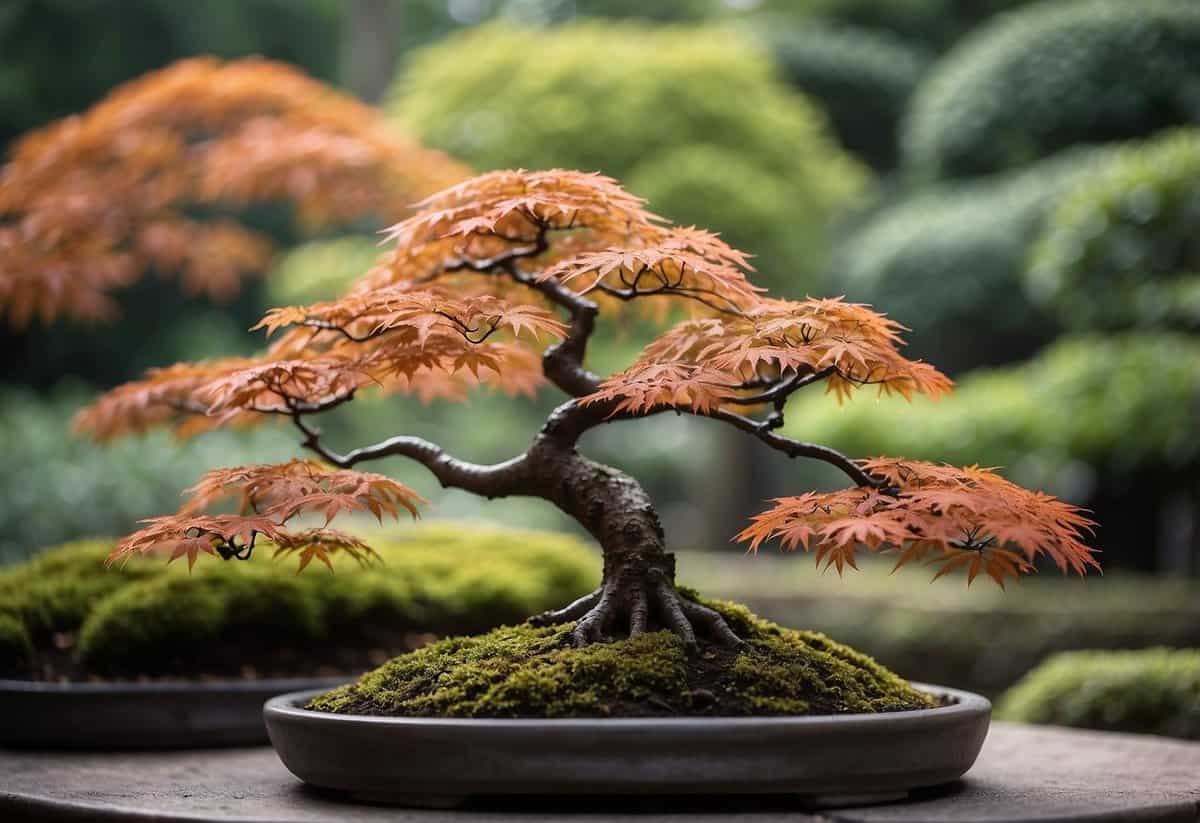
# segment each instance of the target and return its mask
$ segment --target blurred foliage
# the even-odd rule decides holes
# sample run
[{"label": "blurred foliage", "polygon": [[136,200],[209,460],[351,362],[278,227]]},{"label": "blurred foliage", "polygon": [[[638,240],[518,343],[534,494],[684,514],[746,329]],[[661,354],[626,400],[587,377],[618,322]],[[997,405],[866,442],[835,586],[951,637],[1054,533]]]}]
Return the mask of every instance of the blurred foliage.
[{"label": "blurred foliage", "polygon": [[6,468],[0,481],[0,562],[16,560],[43,546],[95,533],[125,533],[138,519],[176,510],[181,502],[180,491],[194,484],[205,470],[246,461],[286,459],[296,453],[292,432],[270,426],[247,432],[224,431],[179,444],[163,431],[141,438],[128,438],[103,447],[70,432],[70,418],[87,400],[88,394],[80,386],[62,386],[46,399],[22,389],[5,389],[0,397],[0,456]]},{"label": "blurred foliage", "polygon": [[1102,730],[1154,734],[1200,741],[1200,649],[1153,648],[1136,651],[1087,651],[1056,654],[1045,661],[1001,697],[997,707],[997,718],[1010,721],[1068,726]]},{"label": "blurred foliage", "polygon": [[1161,645],[1200,646],[1200,588],[1194,580],[1157,578],[1121,572],[1078,578],[1059,578],[1056,572],[1025,579],[1004,591],[984,580],[967,587],[964,575],[929,586],[933,571],[907,567],[893,575],[887,558],[861,563],[862,571],[847,570],[844,577],[815,570],[811,556],[784,556],[763,548],[756,557],[681,551],[678,558],[681,582],[711,596],[741,600],[765,617],[783,624],[818,630],[869,655],[902,676],[921,681],[948,684],[996,696],[1054,652],[1081,649],[1135,649]]},{"label": "blurred foliage", "polygon": [[1200,121],[1200,5],[1190,0],[1074,0],[1035,5],[996,19],[969,35],[931,71],[915,96],[902,139],[906,166],[918,176],[951,177],[980,174],[1023,165],[1075,144],[1103,142],[1148,135],[1163,127]]},{"label": "blurred foliage", "polygon": [[1194,329],[1200,327],[1200,130],[1179,130],[1124,149],[1098,173],[1082,181],[1052,212],[1035,246],[1026,276],[1027,291],[1035,301],[1051,306],[1065,326],[1085,329],[1166,326]]},{"label": "blurred foliage", "polygon": [[[390,110],[428,144],[441,148],[482,169],[510,167],[565,167],[600,171],[627,181],[641,179],[688,213],[675,215],[652,198],[651,208],[722,232],[735,246],[751,239],[763,280],[796,295],[814,288],[825,257],[829,217],[862,187],[866,172],[827,135],[823,114],[778,78],[768,54],[734,31],[719,29],[592,23],[542,30],[491,24],[454,35],[411,56],[393,91]],[[685,199],[688,193],[716,185],[722,194],[703,199],[714,211]],[[760,198],[770,209],[757,204],[748,213],[730,204],[751,204]]]},{"label": "blurred foliage", "polygon": [[886,32],[858,28],[808,25],[804,26],[763,26],[761,35],[781,65],[785,75],[794,86],[817,101],[828,114],[833,129],[844,146],[879,170],[892,169],[897,161],[896,132],[909,98],[928,64],[926,55]]},{"label": "blurred foliage", "polygon": [[833,292],[871,304],[912,329],[908,356],[923,357],[950,371],[1023,359],[1055,335],[1058,329],[1050,314],[1032,305],[1019,285],[1029,250],[1046,215],[1063,194],[1089,175],[1108,155],[1108,150],[1082,149],[1021,170],[974,181],[931,186],[885,198],[840,237],[830,266]]},{"label": "blurred foliage", "polygon": [[25,130],[84,109],[116,85],[186,55],[203,54],[230,57],[258,54],[294,63],[323,79],[332,79],[337,57],[330,40],[314,34],[337,29],[339,8],[333,0],[188,0],[8,0],[0,6],[0,146]]},{"label": "blurred foliage", "polygon": [[348,286],[367,272],[383,251],[373,237],[351,235],[307,242],[297,245],[278,257],[267,277],[265,285],[268,301],[272,306],[299,305],[332,299],[343,293]]},{"label": "blurred foliage", "polygon": [[916,397],[910,404],[899,397],[872,399],[866,391],[841,407],[824,395],[798,397],[787,410],[793,433],[828,444],[857,456],[880,454],[964,464],[999,465],[1013,481],[1075,500],[1087,500],[1097,477],[1129,477],[1161,467],[1190,472],[1200,463],[1200,341],[1190,336],[1168,334],[1062,337],[1025,364],[975,371],[964,378],[949,397],[936,401]]},{"label": "blurred foliage", "polygon": [[966,33],[993,15],[1031,3],[1036,0],[752,0],[744,3],[725,3],[727,7],[744,7],[749,14],[768,18],[806,19],[889,32],[930,53],[940,52],[950,47]]},{"label": "blurred foliage", "polygon": [[377,533],[370,537],[384,562],[364,568],[343,564],[333,576],[318,567],[297,576],[292,560],[274,561],[262,554],[249,562],[204,562],[189,574],[183,563],[167,565],[161,557],[137,558],[120,567],[104,569],[103,560],[114,544],[109,540],[80,541],[46,551],[27,564],[0,573],[0,616],[19,620],[33,646],[47,643],[52,632],[75,634],[75,654],[91,671],[132,675],[188,670],[188,659],[208,660],[239,636],[269,638],[269,645],[302,649],[331,636],[348,646],[367,643],[373,630],[449,633],[481,631],[568,602],[592,589],[599,576],[599,558],[574,537],[552,533],[440,524]]}]

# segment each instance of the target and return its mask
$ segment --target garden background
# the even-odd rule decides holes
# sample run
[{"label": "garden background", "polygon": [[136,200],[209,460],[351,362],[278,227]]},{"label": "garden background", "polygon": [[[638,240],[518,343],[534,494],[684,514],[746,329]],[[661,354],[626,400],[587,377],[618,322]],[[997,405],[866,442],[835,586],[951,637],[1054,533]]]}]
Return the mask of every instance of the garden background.
[{"label": "garden background", "polygon": [[[788,298],[840,294],[874,305],[910,328],[908,353],[941,365],[959,384],[954,395],[937,403],[860,396],[842,406],[826,395],[797,398],[789,409],[789,433],[858,456],[880,454],[1000,466],[1010,478],[1093,509],[1106,575],[1086,582],[1043,575],[1004,593],[976,585],[928,587],[923,572],[871,566],[842,580],[803,557],[745,556],[728,540],[769,497],[835,485],[838,477],[782,457],[705,421],[668,415],[595,431],[584,449],[642,479],[660,503],[685,584],[740,599],[782,622],[825,630],[902,672],[995,694],[1056,649],[1200,645],[1200,273],[1200,6],[1188,0],[661,0],[651,3],[622,0],[10,0],[0,8],[0,143],[92,104],[121,82],[190,54],[261,55],[286,61],[383,106],[401,129],[478,169],[564,166],[610,173],[675,221],[707,226],[754,255],[760,281]],[[263,209],[249,216],[288,249],[230,305],[187,296],[170,279],[150,278],[123,292],[117,324],[0,331],[0,460],[0,562],[15,562],[69,539],[127,532],[137,519],[176,509],[179,492],[208,468],[290,457],[299,451],[286,427],[209,434],[180,446],[163,433],[100,448],[68,434],[70,418],[90,397],[154,365],[252,351],[261,340],[245,331],[268,306],[328,298],[367,267],[376,251],[372,224],[317,238],[288,235],[286,213]],[[431,437],[473,461],[502,460],[524,447],[555,398],[549,390],[533,403],[480,395],[470,405],[426,405],[397,398],[367,399],[346,408],[326,433],[337,446],[361,445],[401,431]],[[430,516],[571,529],[573,525],[541,501],[485,501],[439,488],[421,469],[384,465],[433,500]],[[592,366],[609,371],[631,360],[649,330],[635,325],[605,327]]]}]

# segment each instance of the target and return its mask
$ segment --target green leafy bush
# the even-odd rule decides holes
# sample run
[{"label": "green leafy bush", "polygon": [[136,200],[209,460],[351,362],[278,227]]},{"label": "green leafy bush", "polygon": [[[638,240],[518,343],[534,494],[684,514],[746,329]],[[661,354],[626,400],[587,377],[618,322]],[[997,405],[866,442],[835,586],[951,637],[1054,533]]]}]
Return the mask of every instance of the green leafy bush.
[{"label": "green leafy bush", "polygon": [[1052,211],[1035,246],[1026,276],[1027,291],[1034,300],[1052,308],[1065,326],[1085,329],[1164,325],[1194,329],[1200,325],[1200,130],[1181,130],[1122,150],[1100,172],[1083,181]]},{"label": "green leafy bush", "polygon": [[934,186],[880,207],[840,240],[830,268],[835,292],[884,308],[890,316],[911,328],[909,353],[954,371],[978,365],[1020,360],[1054,335],[1057,329],[1048,314],[1031,304],[1020,287],[1029,249],[1048,212],[1062,195],[1104,163],[1110,150],[1083,150],[1048,160],[1027,169],[976,181]]},{"label": "green leafy bush", "polygon": [[[480,168],[559,166],[601,171],[635,184],[638,177],[680,208],[683,192],[715,184],[724,196],[705,199],[715,211],[689,201],[684,218],[723,232],[731,239],[752,238],[764,279],[797,294],[813,288],[827,251],[829,218],[861,188],[866,172],[829,137],[822,114],[778,77],[769,53],[734,32],[718,28],[660,27],[593,22],[551,29],[519,29],[496,23],[466,31],[414,54],[396,81],[389,109],[427,144],[441,148]],[[797,233],[803,238],[803,254],[797,254]],[[712,160],[719,168],[705,168],[699,160]],[[654,200],[651,206],[679,219]]]},{"label": "green leafy bush", "polygon": [[931,71],[915,95],[902,140],[905,165],[920,176],[953,177],[986,173],[1026,164],[1077,143],[1095,143],[1148,135],[1164,127],[1200,121],[1200,6],[1190,0],[1075,0],[1067,2],[1042,3],[1001,16],[966,38]]},{"label": "green leafy bush", "polygon": [[927,56],[888,33],[859,28],[810,25],[802,27],[763,27],[762,34],[792,84],[821,104],[829,116],[833,129],[844,146],[877,169],[886,170],[896,166],[898,150],[895,137],[909,98],[928,64]]},{"label": "green leafy bush", "polygon": [[90,672],[127,675],[189,671],[190,661],[215,659],[223,646],[240,644],[254,650],[256,639],[277,648],[301,649],[326,639],[350,647],[367,645],[381,630],[443,633],[476,632],[568,602],[593,588],[598,577],[598,559],[577,539],[556,533],[436,524],[377,535],[372,541],[385,561],[367,568],[343,567],[333,576],[316,569],[297,575],[293,563],[258,557],[249,562],[205,563],[189,574],[184,564],[165,564],[161,558],[137,558],[122,566],[106,569],[102,562],[114,544],[111,540],[80,541],[44,552],[31,562],[0,573],[0,644],[19,642],[20,632],[8,631],[15,620],[34,645],[45,645],[55,632],[73,637],[75,658]]},{"label": "green leafy bush", "polygon": [[997,718],[1022,722],[1061,725],[1094,729],[1155,734],[1194,740],[1200,739],[1200,650],[1154,648],[1136,651],[1086,651],[1057,654],[1047,660],[1002,696],[997,707]]}]

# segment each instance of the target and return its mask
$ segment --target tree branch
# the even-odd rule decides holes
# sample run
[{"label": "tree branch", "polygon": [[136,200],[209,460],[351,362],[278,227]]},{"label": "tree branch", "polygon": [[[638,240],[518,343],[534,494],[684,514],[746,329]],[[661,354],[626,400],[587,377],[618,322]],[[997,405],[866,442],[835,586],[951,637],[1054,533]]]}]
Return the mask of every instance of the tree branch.
[{"label": "tree branch", "polygon": [[394,456],[407,457],[421,464],[432,473],[443,487],[458,488],[489,499],[527,492],[526,455],[522,455],[502,463],[487,465],[468,462],[450,456],[436,443],[414,436],[398,436],[342,454],[330,450],[320,440],[320,431],[307,424],[301,412],[291,414],[294,424],[304,435],[302,445],[332,464],[341,468],[351,468],[359,463]]}]

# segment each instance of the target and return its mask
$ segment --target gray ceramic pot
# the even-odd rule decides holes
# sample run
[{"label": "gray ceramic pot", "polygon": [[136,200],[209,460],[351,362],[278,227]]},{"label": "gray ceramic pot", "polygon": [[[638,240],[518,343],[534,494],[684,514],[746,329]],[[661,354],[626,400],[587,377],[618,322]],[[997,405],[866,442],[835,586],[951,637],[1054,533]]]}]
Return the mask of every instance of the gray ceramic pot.
[{"label": "gray ceramic pot", "polygon": [[297,689],[328,689],[346,681],[346,677],[197,682],[48,683],[18,680],[0,680],[0,745],[23,747],[90,749],[142,749],[263,744],[268,741],[261,712],[264,700]]},{"label": "gray ceramic pot", "polygon": [[286,767],[304,782],[323,788],[347,791],[359,799],[425,805],[449,804],[471,795],[520,794],[802,794],[818,798],[893,799],[912,789],[954,781],[972,766],[987,734],[992,705],[984,698],[971,693],[918,684],[919,688],[948,698],[948,705],[935,709],[867,715],[741,718],[489,719],[391,718],[320,713],[302,708],[318,691],[284,695],[268,701],[263,711],[271,741]]}]

